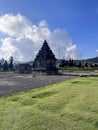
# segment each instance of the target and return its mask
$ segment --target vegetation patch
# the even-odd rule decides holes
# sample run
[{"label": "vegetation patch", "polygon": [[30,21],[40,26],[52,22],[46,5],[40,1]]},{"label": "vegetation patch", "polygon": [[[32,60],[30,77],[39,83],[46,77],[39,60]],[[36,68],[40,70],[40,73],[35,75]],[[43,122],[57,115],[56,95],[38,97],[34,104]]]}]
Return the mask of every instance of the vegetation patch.
[{"label": "vegetation patch", "polygon": [[89,76],[91,77],[84,77],[62,82],[58,84],[51,85],[43,88],[37,89],[32,90],[27,92],[24,92],[10,96],[6,98],[0,98],[0,130],[61,130],[98,130],[98,100],[97,102],[98,96],[98,77]]}]

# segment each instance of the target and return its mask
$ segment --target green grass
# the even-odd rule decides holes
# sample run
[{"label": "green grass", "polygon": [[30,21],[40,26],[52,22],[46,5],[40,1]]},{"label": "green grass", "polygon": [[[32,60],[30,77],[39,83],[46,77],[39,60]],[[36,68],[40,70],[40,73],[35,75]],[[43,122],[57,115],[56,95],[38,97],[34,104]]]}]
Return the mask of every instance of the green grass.
[{"label": "green grass", "polygon": [[6,98],[0,98],[0,130],[98,130],[98,79],[97,75],[96,77],[92,76],[94,77],[83,77],[72,80],[71,80],[45,87],[46,88],[35,89],[31,91],[17,94],[14,95]]}]

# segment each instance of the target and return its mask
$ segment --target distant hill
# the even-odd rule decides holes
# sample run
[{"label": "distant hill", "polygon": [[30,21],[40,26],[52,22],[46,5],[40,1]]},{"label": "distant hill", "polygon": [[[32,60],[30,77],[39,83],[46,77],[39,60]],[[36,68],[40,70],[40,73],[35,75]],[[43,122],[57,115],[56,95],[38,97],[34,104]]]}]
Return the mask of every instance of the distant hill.
[{"label": "distant hill", "polygon": [[[94,58],[85,59],[81,60],[74,60],[75,63],[79,63],[80,62],[84,63],[86,60],[86,62],[98,64],[98,57],[94,57]],[[57,64],[61,63],[61,60],[63,59],[57,59]]]},{"label": "distant hill", "polygon": [[33,65],[33,61],[27,61],[29,62],[25,62],[28,64]]},{"label": "distant hill", "polygon": [[79,61],[83,62],[87,61],[85,62],[93,63],[97,63],[98,65],[98,57],[94,57],[94,58],[85,59],[81,60],[74,60],[75,62],[79,62]]},{"label": "distant hill", "polygon": [[[97,63],[98,65],[98,57],[93,57],[95,58],[91,58],[82,60],[74,60],[74,62],[80,62],[78,61],[85,62],[86,61],[92,63]],[[33,61],[23,62],[16,61],[13,63],[17,64],[22,63],[26,63],[32,65],[33,65]],[[60,63],[62,59],[57,59],[57,64],[59,64]]]},{"label": "distant hill", "polygon": [[98,57],[93,57],[95,58],[92,58],[84,60],[82,61],[86,61],[92,63],[98,63]]},{"label": "distant hill", "polygon": [[33,61],[29,61],[25,62],[26,61],[22,62],[24,61],[14,61],[14,64],[21,64],[21,63],[33,65]]}]

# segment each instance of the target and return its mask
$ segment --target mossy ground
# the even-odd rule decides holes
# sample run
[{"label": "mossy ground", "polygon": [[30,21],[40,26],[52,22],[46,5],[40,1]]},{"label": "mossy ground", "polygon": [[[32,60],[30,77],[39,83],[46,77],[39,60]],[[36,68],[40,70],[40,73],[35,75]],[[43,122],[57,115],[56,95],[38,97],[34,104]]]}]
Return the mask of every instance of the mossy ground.
[{"label": "mossy ground", "polygon": [[92,76],[94,77],[85,77],[77,78],[72,80],[66,81],[60,83],[45,87],[46,88],[35,89],[28,92],[19,93],[9,97],[4,98],[0,98],[0,130],[98,130],[98,79],[97,75],[96,77]]}]

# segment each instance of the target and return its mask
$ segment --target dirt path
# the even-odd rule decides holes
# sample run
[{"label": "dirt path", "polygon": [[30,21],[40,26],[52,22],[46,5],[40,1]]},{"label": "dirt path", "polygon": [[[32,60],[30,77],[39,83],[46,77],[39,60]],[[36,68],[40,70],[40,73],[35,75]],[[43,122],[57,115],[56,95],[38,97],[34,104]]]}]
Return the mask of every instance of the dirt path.
[{"label": "dirt path", "polygon": [[62,76],[64,75],[60,76],[39,76],[33,77],[30,73],[29,75],[27,74],[8,73],[0,73],[0,97],[4,97],[14,94],[18,92],[27,91],[35,88],[44,87],[44,86],[56,83],[67,80],[71,79],[77,77],[75,76]]}]

